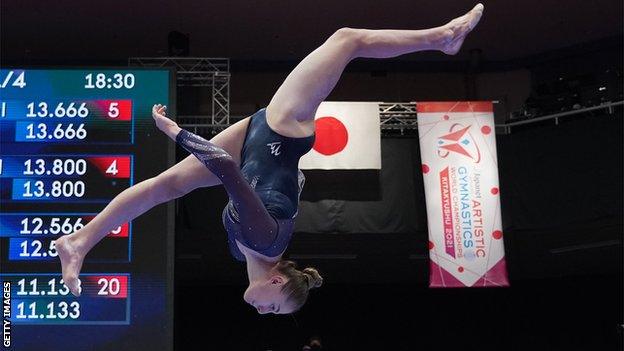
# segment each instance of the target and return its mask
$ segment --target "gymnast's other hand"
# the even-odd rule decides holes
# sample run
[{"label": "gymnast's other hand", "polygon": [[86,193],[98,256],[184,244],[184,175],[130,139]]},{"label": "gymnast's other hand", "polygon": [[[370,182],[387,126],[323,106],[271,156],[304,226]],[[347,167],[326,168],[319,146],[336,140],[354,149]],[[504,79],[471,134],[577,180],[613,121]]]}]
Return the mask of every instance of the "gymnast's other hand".
[{"label": "gymnast's other hand", "polygon": [[169,137],[174,140],[181,129],[177,124],[166,116],[166,106],[159,104],[155,104],[152,109],[152,117],[153,117],[157,127]]}]

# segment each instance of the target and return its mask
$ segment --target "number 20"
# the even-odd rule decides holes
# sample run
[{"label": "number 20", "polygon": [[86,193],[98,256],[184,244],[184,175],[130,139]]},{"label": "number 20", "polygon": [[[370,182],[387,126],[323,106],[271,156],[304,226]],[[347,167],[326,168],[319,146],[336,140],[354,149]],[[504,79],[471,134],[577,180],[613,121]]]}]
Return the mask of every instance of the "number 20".
[{"label": "number 20", "polygon": [[102,284],[102,287],[98,293],[98,295],[118,295],[120,291],[120,283],[118,279],[113,277],[110,281],[105,278],[102,278],[98,280],[98,285]]}]

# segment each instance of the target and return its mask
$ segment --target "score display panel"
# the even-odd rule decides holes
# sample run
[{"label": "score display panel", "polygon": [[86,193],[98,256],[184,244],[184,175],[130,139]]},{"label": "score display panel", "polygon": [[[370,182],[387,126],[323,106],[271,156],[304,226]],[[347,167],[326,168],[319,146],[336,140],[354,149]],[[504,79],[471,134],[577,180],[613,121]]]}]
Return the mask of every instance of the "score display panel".
[{"label": "score display panel", "polygon": [[173,203],[159,205],[140,216],[113,229],[87,254],[81,271],[82,293],[80,297],[73,296],[62,282],[61,265],[54,247],[54,239],[82,228],[104,209],[113,198],[129,187],[162,172],[174,162],[174,145],[155,127],[151,114],[152,105],[159,103],[167,105],[170,111],[175,111],[174,71],[169,69],[86,68],[80,69],[0,69],[0,279],[3,285],[3,350],[133,350],[144,349],[171,350],[173,344]]}]

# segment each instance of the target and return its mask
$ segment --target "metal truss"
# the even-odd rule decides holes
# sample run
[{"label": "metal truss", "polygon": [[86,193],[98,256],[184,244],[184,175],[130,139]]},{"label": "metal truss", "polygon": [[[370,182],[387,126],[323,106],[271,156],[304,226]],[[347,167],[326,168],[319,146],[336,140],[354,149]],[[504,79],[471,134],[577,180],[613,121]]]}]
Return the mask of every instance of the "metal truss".
[{"label": "metal truss", "polygon": [[503,128],[503,134],[511,134],[511,129],[516,126],[528,124],[549,120],[554,120],[555,125],[559,125],[559,119],[575,115],[582,114],[595,111],[606,110],[608,115],[615,115],[615,108],[619,107],[624,105],[624,101],[617,101],[615,102],[606,102],[601,104],[601,105],[583,108],[576,110],[568,111],[544,116],[536,117],[527,120],[509,123],[504,124],[496,125],[497,128]]},{"label": "metal truss", "polygon": [[[404,135],[409,136],[417,135],[417,115],[416,103],[379,103],[380,113],[381,134],[388,136]],[[537,117],[527,120],[516,122],[495,125],[496,129],[499,134],[511,134],[512,127],[526,124],[530,124],[554,119],[555,125],[559,125],[559,120],[566,117],[602,110],[607,112],[608,115],[614,115],[616,108],[624,105],[624,101],[617,101],[615,102],[607,102],[600,105],[559,113]]]},{"label": "metal truss", "polygon": [[178,123],[182,125],[194,124],[206,127],[212,126],[218,128],[223,126],[226,127],[230,125],[230,103],[229,99],[230,95],[230,64],[229,59],[225,58],[154,57],[156,58],[144,57],[135,57],[127,59],[129,66],[148,67],[174,67],[176,70],[176,85],[179,87],[186,86],[211,88],[212,104],[212,115],[178,116]]},{"label": "metal truss", "polygon": [[[401,135],[409,136],[417,134],[417,128],[416,103],[383,103],[379,103],[380,119],[380,126],[382,135],[392,136]],[[198,117],[190,116],[186,116],[185,120],[191,123],[179,124],[183,127],[191,129],[196,133],[206,133],[215,134],[231,125],[222,123],[216,124],[201,123]],[[233,123],[234,122],[246,117],[244,116],[232,116]]]},{"label": "metal truss", "polygon": [[416,103],[389,103],[379,102],[380,122],[381,134],[389,136],[396,135],[417,135],[417,130],[418,126],[417,121],[417,114]]}]

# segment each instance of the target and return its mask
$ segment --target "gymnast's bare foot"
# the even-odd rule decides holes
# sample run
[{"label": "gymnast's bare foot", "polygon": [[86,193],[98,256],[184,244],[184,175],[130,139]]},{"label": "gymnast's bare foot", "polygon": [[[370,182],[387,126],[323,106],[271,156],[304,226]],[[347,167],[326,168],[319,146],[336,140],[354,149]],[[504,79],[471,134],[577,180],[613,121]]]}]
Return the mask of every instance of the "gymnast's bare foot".
[{"label": "gymnast's bare foot", "polygon": [[449,55],[455,55],[460,49],[466,36],[478,23],[483,13],[484,7],[480,2],[474,8],[464,15],[454,19],[442,27],[444,30],[444,36],[441,42],[441,51]]},{"label": "gymnast's bare foot", "polygon": [[80,281],[78,277],[84,258],[84,254],[80,253],[76,244],[72,242],[72,234],[61,237],[55,241],[55,247],[61,261],[62,269],[62,274],[64,283],[70,290],[73,295],[80,296],[82,290]]}]

